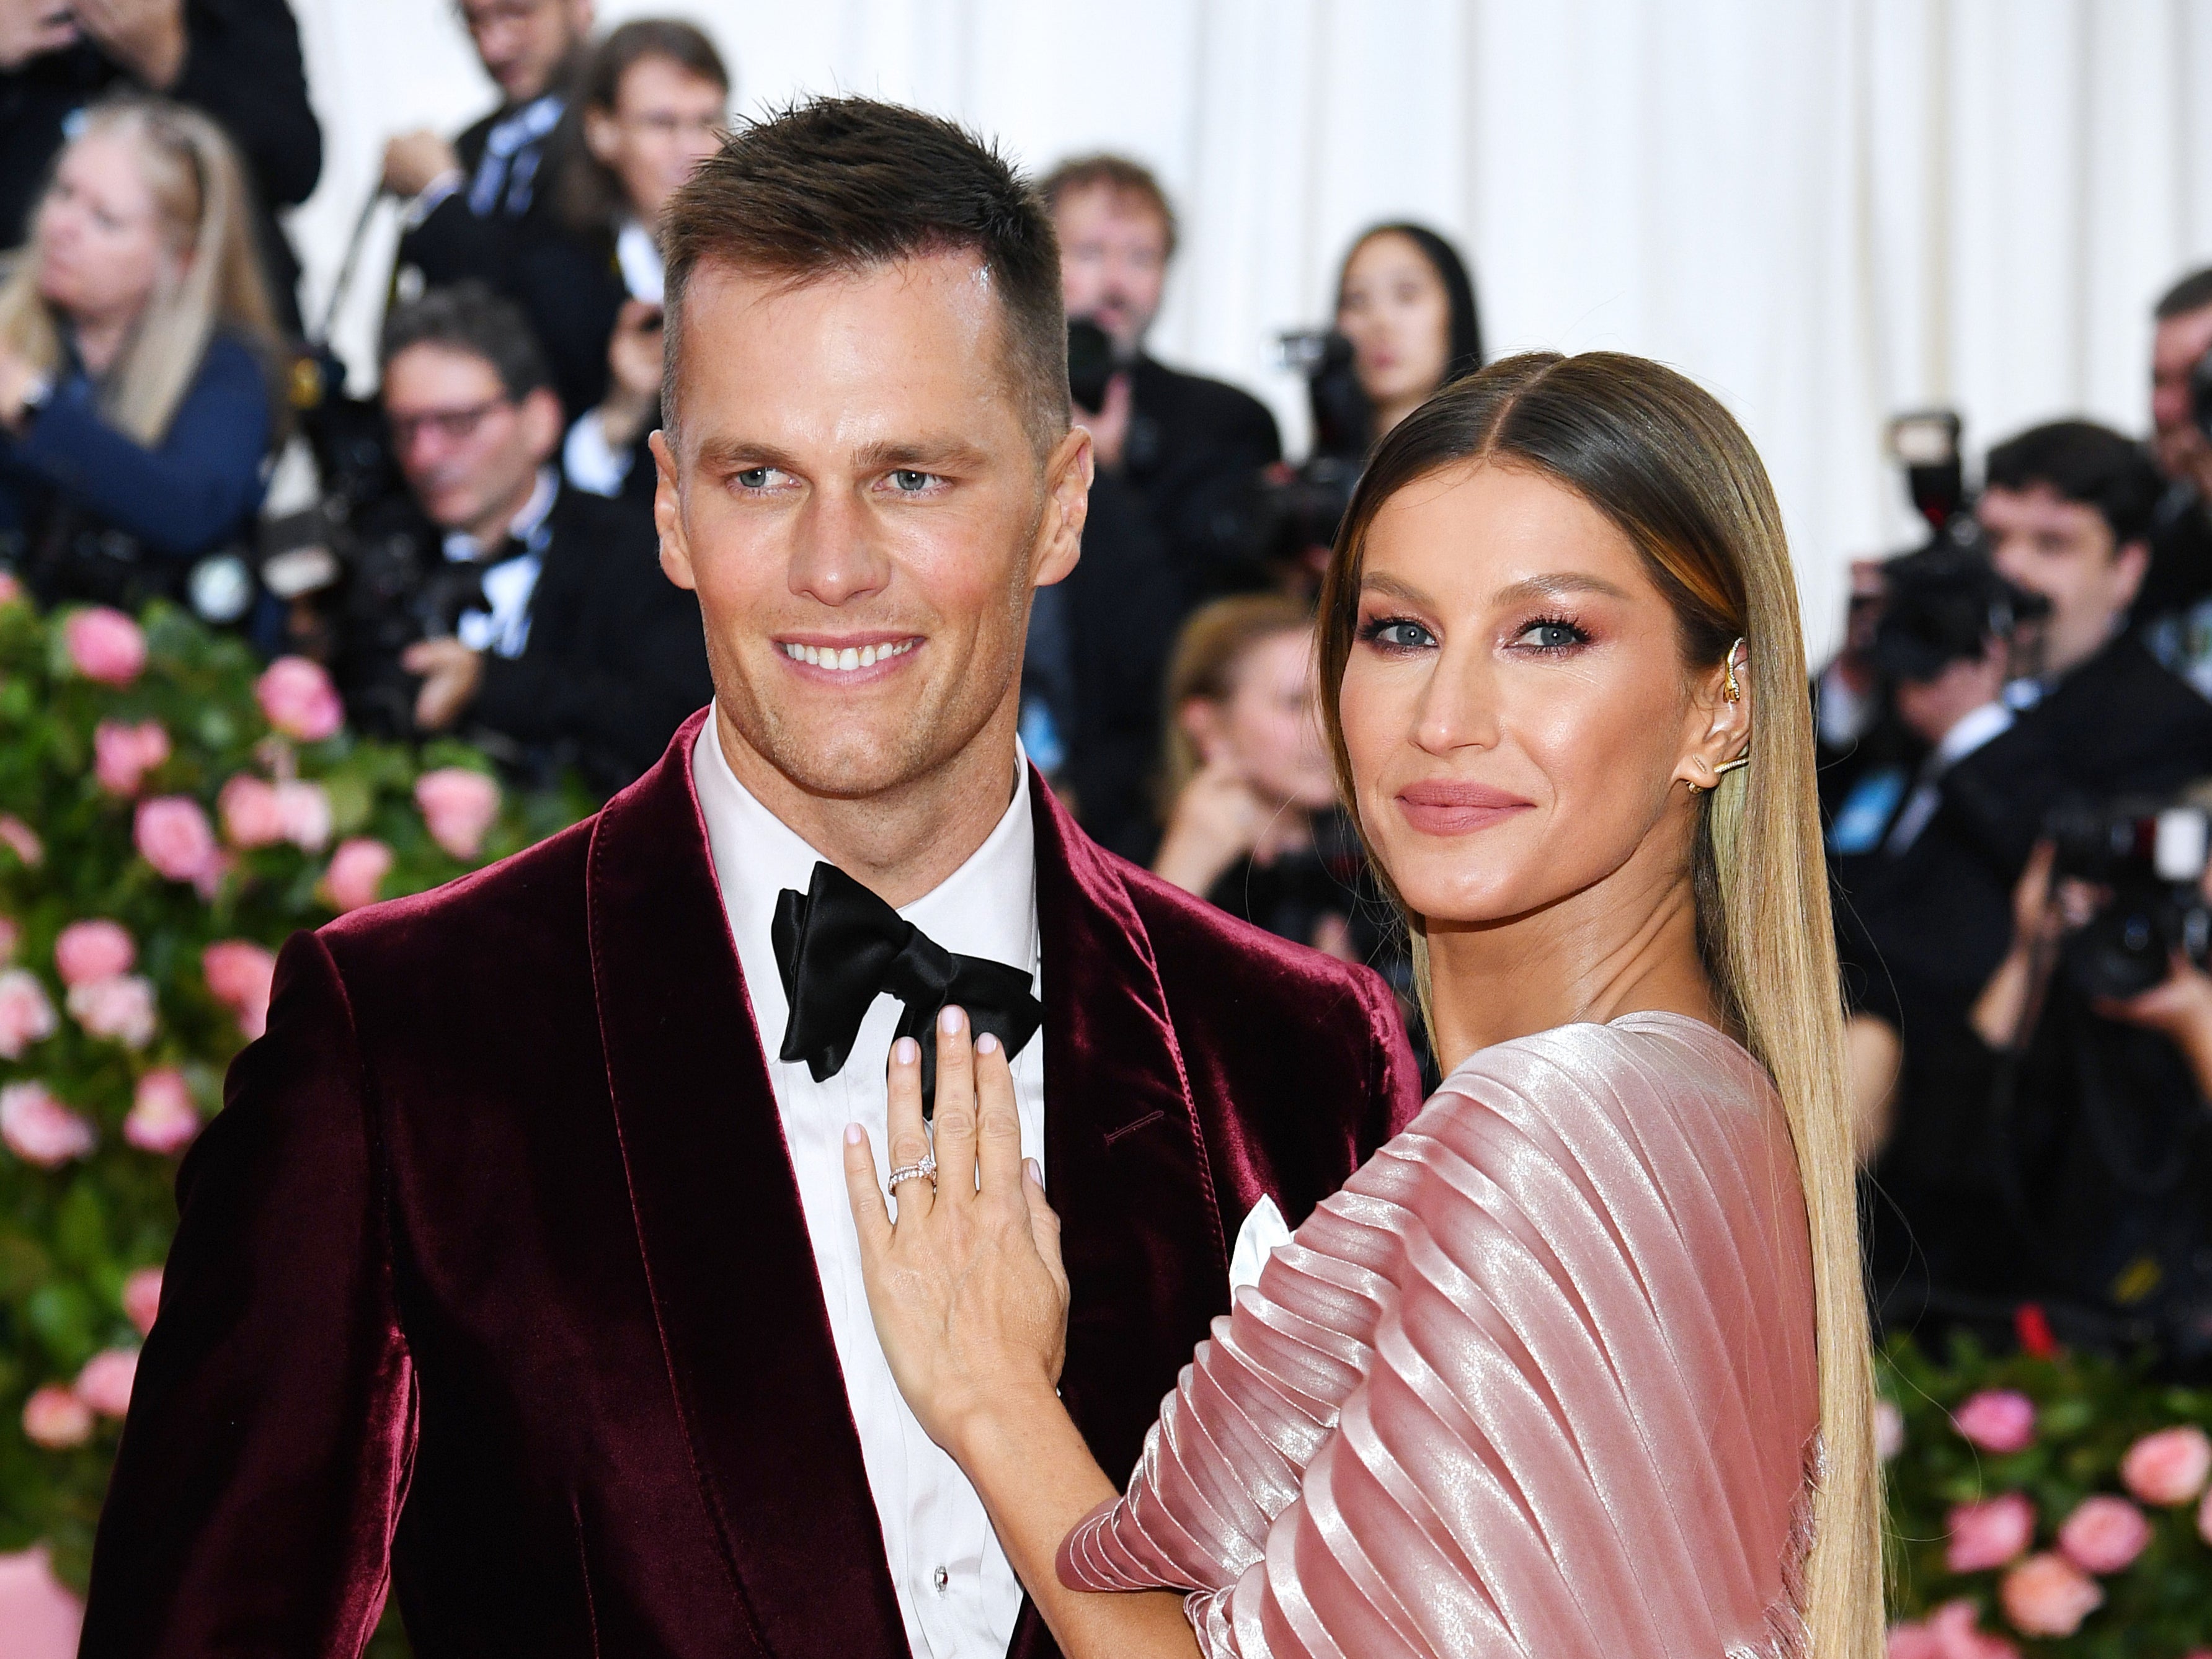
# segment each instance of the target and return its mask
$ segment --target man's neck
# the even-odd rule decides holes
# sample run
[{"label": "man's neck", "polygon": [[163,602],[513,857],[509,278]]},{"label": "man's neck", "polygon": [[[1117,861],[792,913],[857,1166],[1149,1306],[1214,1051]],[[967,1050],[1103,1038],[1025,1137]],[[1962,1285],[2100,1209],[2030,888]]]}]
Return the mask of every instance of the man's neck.
[{"label": "man's neck", "polygon": [[532,503],[539,484],[540,472],[534,469],[516,491],[511,493],[500,506],[489,510],[476,521],[460,528],[476,544],[479,552],[487,552],[499,546],[509,534],[514,524]]},{"label": "man's neck", "polygon": [[715,736],[732,774],[752,798],[825,859],[898,909],[931,893],[969,860],[1004,817],[1017,785],[1016,704],[1011,701],[963,750],[934,771],[877,794],[855,798],[817,793],[795,782],[746,742],[718,699],[714,712]]}]

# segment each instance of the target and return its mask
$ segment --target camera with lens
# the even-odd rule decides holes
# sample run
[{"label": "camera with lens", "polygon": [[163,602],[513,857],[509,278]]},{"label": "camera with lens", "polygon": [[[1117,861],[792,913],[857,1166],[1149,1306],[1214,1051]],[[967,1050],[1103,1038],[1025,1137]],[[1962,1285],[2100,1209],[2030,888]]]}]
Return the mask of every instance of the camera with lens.
[{"label": "camera with lens", "polygon": [[2203,965],[2212,952],[2212,914],[2201,892],[2212,820],[2196,805],[2121,801],[2106,805],[2063,804],[2046,819],[2045,832],[2055,848],[2054,878],[2091,884],[2105,894],[2091,920],[2068,937],[2063,947],[2063,967],[2077,988],[2092,998],[2127,998],[2151,989],[2166,980],[2176,951]]}]

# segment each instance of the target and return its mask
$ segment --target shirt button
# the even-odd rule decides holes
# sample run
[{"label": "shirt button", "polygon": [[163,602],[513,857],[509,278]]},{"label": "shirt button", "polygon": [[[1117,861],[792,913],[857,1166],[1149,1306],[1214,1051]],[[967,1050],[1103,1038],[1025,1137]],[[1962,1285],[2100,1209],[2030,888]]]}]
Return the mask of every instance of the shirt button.
[{"label": "shirt button", "polygon": [[935,1589],[939,1594],[945,1592],[948,1587],[950,1577],[948,1570],[944,1565],[939,1565],[934,1570],[933,1579]]}]

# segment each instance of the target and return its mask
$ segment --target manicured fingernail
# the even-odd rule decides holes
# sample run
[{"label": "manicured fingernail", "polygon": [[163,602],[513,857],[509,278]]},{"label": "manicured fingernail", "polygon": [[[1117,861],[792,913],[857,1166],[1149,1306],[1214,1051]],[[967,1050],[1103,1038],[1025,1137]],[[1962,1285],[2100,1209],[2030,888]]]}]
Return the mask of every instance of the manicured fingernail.
[{"label": "manicured fingernail", "polygon": [[893,1058],[896,1063],[906,1066],[916,1065],[920,1060],[920,1050],[918,1042],[909,1037],[900,1037],[895,1042],[893,1048]]},{"label": "manicured fingernail", "polygon": [[979,1054],[989,1054],[997,1052],[1000,1046],[998,1040],[994,1035],[986,1031],[977,1037],[975,1047]]},{"label": "manicured fingernail", "polygon": [[965,1016],[959,1007],[948,1005],[941,1010],[939,1018],[939,1030],[947,1035],[957,1034],[963,1028]]},{"label": "manicured fingernail", "polygon": [[1035,1158],[1024,1158],[1024,1172],[1030,1180],[1041,1188],[1042,1184],[1041,1166]]},{"label": "manicured fingernail", "polygon": [[851,1123],[847,1126],[844,1133],[845,1143],[848,1146],[858,1146],[865,1139],[866,1131],[859,1123]]}]

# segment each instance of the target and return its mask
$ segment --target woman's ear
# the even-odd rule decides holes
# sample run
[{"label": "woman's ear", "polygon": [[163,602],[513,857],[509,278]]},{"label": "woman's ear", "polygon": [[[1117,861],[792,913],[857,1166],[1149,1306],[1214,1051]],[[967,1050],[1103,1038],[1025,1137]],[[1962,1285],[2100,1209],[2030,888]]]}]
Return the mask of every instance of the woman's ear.
[{"label": "woman's ear", "polygon": [[1179,725],[1195,749],[1201,764],[1211,765],[1218,757],[1226,742],[1220,708],[1212,702],[1204,697],[1190,697],[1184,702],[1176,714]]},{"label": "woman's ear", "polygon": [[1735,641],[1725,661],[1697,675],[1686,721],[1689,743],[1672,779],[1698,790],[1711,790],[1719,782],[1723,768],[1747,754],[1750,739],[1752,714],[1747,650],[1743,641]]}]

